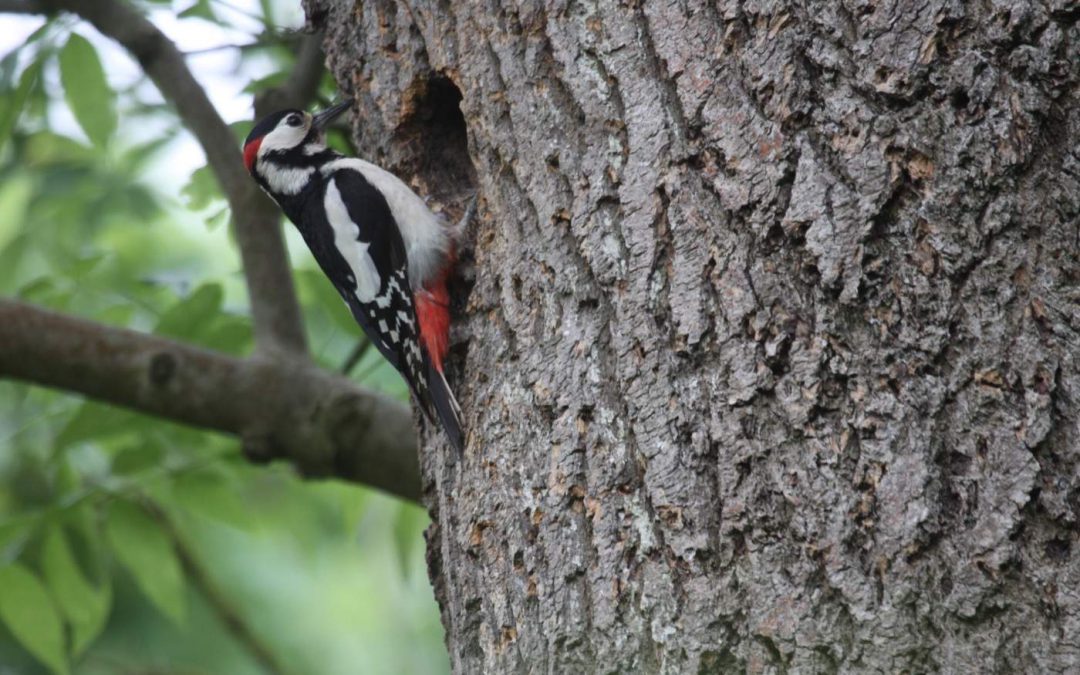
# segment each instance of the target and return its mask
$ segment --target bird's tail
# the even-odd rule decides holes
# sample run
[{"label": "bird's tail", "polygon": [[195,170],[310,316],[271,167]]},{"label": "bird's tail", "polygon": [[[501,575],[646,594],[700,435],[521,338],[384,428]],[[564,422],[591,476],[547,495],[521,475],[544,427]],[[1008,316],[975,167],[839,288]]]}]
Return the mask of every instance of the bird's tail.
[{"label": "bird's tail", "polygon": [[461,410],[445,378],[441,369],[436,367],[433,362],[428,364],[428,391],[434,411],[459,457],[464,453],[464,436]]},{"label": "bird's tail", "polygon": [[437,417],[459,457],[464,453],[464,434],[462,424],[462,412],[444,376],[443,363],[449,351],[450,299],[448,288],[448,279],[456,261],[454,243],[475,214],[476,198],[474,194],[459,224],[450,229],[451,242],[443,267],[418,290],[414,292],[414,301],[421,340],[426,356],[428,375],[427,379],[429,400],[424,402],[425,412],[429,418]]}]

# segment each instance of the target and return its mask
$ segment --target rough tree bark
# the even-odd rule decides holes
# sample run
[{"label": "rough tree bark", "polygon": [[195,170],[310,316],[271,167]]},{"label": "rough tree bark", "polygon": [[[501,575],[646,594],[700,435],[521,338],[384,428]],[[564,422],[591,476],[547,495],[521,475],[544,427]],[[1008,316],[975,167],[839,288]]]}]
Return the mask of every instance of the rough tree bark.
[{"label": "rough tree bark", "polygon": [[364,155],[399,171],[449,209],[478,188],[484,215],[469,233],[452,367],[469,426],[468,451],[456,465],[429,440],[422,462],[426,500],[435,520],[428,537],[430,566],[456,672],[1003,672],[1080,670],[1080,553],[1072,552],[1080,526],[1080,264],[1080,104],[1080,8],[1060,0],[769,2],[570,3],[306,0],[340,85],[359,95],[354,134]]}]

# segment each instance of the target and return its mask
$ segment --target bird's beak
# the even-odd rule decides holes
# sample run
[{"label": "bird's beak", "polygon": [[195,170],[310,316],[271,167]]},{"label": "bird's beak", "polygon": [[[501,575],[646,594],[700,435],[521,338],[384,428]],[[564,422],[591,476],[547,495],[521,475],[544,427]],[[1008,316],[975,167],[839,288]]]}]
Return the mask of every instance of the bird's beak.
[{"label": "bird's beak", "polygon": [[342,113],[351,107],[353,99],[349,97],[335,105],[313,116],[312,124],[315,129],[321,131],[325,129],[329,124],[332,121]]}]

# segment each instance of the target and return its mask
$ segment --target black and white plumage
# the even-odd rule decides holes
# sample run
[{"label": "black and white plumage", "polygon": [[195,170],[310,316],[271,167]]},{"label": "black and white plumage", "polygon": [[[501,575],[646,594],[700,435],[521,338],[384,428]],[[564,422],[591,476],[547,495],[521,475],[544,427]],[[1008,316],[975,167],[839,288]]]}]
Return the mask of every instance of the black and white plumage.
[{"label": "black and white plumage", "polygon": [[441,371],[441,354],[433,359],[423,341],[415,304],[416,293],[449,263],[452,237],[443,223],[410,188],[390,173],[365,161],[346,157],[327,147],[322,136],[325,123],[347,108],[348,102],[316,116],[294,109],[272,114],[255,125],[244,146],[244,162],[254,179],[275,200],[298,229],[315,258],[375,347],[404,376],[412,393],[429,419],[439,418],[455,448],[460,452],[463,446],[460,411]]}]

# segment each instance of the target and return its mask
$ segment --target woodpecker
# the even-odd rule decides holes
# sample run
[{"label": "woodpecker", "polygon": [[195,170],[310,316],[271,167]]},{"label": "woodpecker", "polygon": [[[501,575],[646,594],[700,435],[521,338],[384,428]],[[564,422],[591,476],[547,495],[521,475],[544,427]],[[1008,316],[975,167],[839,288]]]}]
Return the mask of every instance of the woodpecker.
[{"label": "woodpecker", "polygon": [[278,111],[257,122],[243,145],[243,160],[248,171],[261,188],[274,199],[301,234],[314,257],[372,343],[403,376],[426,418],[440,421],[457,453],[463,452],[462,414],[442,371],[448,347],[449,316],[447,278],[454,261],[454,232],[401,179],[371,163],[336,152],[325,144],[325,126],[351,106],[348,99],[316,115],[294,109]]}]

